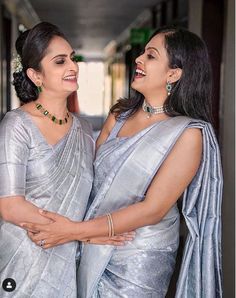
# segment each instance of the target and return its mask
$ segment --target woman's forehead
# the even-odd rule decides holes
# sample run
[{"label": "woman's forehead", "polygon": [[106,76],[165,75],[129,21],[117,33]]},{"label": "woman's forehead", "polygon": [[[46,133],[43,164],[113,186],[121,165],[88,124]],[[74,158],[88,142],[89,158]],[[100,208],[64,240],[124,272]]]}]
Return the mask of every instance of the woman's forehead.
[{"label": "woman's forehead", "polygon": [[152,38],[148,43],[146,47],[150,46],[157,45],[160,47],[164,47],[164,34],[158,34],[153,37]]},{"label": "woman's forehead", "polygon": [[67,55],[74,51],[73,50],[69,43],[63,38],[58,36],[54,36],[56,37],[53,37],[49,44],[47,50],[46,49],[46,54],[49,58],[49,56],[62,55]]}]

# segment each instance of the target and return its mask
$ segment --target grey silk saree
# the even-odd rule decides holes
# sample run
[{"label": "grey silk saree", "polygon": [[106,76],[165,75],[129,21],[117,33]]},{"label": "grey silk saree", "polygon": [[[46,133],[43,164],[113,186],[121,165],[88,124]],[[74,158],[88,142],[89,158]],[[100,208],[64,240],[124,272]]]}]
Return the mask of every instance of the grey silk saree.
[{"label": "grey silk saree", "polygon": [[[28,114],[20,109],[16,109],[6,114],[0,125],[0,197],[20,195],[37,206],[63,215],[74,220],[80,221],[84,216],[93,178],[93,169],[92,165],[93,159],[94,144],[88,124],[74,114],[73,123],[68,133],[55,145],[49,145],[33,122]],[[1,283],[6,278],[13,278],[16,282],[15,292],[7,293],[0,287],[0,297],[24,298],[29,297],[48,297],[53,298],[64,297],[77,298],[76,277],[76,255],[78,247],[78,242],[72,242],[50,249],[45,250],[35,245],[27,236],[26,231],[15,225],[0,220],[0,277]]]},{"label": "grey silk saree", "polygon": [[[202,130],[203,140],[203,152],[202,161],[198,172],[184,194],[182,211],[189,231],[185,246],[180,275],[177,287],[176,298],[205,298],[222,297],[221,280],[221,254],[220,250],[221,234],[220,208],[221,204],[222,184],[221,164],[218,147],[212,128],[208,123],[191,119],[186,117],[175,117],[157,123],[151,126],[130,138],[117,138],[117,134],[123,123],[117,122],[109,138],[98,150],[94,164],[95,174],[94,183],[91,196],[91,204],[85,219],[90,219],[127,206],[142,200],[152,179],[180,135],[187,127],[197,127]],[[78,297],[85,298],[106,298],[111,297],[142,298],[150,297],[161,298],[165,297],[174,267],[179,238],[179,214],[178,209],[175,204],[157,225],[143,227],[136,230],[136,237],[132,242],[128,242],[124,247],[115,247],[96,245],[83,245],[80,263],[78,270]]]}]

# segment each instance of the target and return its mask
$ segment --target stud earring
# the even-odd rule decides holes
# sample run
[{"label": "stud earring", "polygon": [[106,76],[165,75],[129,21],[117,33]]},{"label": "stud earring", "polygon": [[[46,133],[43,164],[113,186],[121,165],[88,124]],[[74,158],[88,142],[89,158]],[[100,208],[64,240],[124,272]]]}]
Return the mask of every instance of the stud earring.
[{"label": "stud earring", "polygon": [[172,87],[172,86],[170,82],[167,82],[166,87],[168,97],[171,93]]}]

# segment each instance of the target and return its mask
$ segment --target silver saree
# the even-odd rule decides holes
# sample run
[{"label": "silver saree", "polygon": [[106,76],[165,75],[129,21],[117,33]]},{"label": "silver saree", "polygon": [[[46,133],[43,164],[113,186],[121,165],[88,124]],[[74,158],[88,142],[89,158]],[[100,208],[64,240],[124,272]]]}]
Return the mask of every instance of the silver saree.
[{"label": "silver saree", "polygon": [[[94,144],[88,124],[77,116],[73,114],[73,123],[68,133],[55,145],[49,145],[27,113],[20,109],[16,109],[6,114],[0,125],[0,197],[19,195],[24,197],[38,207],[55,212],[77,221],[82,220],[85,213],[93,178],[93,163]],[[48,297],[53,298],[64,297],[77,298],[76,275],[76,255],[78,248],[78,243],[74,241],[60,246],[45,250],[37,246],[28,238],[25,230],[13,224],[0,220],[0,279],[2,283],[5,278],[13,278],[16,282],[16,289],[12,292],[5,292],[1,286],[0,291],[0,297],[24,298],[29,297]]]},{"label": "silver saree", "polygon": [[[220,158],[218,148],[212,128],[208,123],[180,116],[161,121],[151,126],[130,138],[117,138],[117,133],[123,124],[122,122],[117,122],[109,138],[98,150],[94,165],[95,171],[94,183],[91,198],[91,204],[86,216],[86,220],[120,209],[144,199],[147,189],[156,173],[180,135],[187,127],[199,127],[202,131],[204,147],[202,161],[198,172],[189,186],[185,191],[183,201],[183,212],[189,231],[185,246],[181,270],[177,287],[176,297],[187,298],[201,297],[202,298],[222,297],[221,281],[220,224],[220,213],[222,186],[222,179]],[[80,263],[78,270],[78,298],[106,298],[110,297],[137,298],[151,297],[160,298],[165,297],[174,268],[179,239],[179,214],[178,209],[175,204],[158,224],[137,229],[135,239],[122,247],[113,247],[97,245],[83,245]]]}]

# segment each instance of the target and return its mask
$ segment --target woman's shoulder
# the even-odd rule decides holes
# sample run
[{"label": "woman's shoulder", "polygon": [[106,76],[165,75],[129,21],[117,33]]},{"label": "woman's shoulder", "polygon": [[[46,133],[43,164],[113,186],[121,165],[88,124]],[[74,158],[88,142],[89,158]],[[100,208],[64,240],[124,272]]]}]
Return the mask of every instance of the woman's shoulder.
[{"label": "woman's shoulder", "polygon": [[202,139],[202,133],[200,128],[198,127],[192,127],[190,126],[189,128],[184,131],[181,137],[182,140],[187,143],[192,143],[192,145],[197,145],[201,143]]},{"label": "woman's shoulder", "polygon": [[26,122],[25,116],[23,110],[22,112],[21,108],[16,108],[6,113],[0,123],[0,132],[1,136],[3,136],[7,135],[11,137],[14,137],[14,135],[21,135],[19,136],[26,138],[24,139],[28,139],[29,133],[28,134],[29,127]]},{"label": "woman's shoulder", "polygon": [[24,119],[24,116],[21,109],[19,108],[17,108],[7,112],[1,121],[1,126],[4,125],[11,125],[10,127],[12,128],[16,126],[24,124],[23,117]]},{"label": "woman's shoulder", "polygon": [[109,113],[109,114],[105,122],[104,121],[103,129],[107,132],[108,136],[111,132],[116,123],[117,120],[116,119],[115,115],[113,113]]},{"label": "woman's shoulder", "polygon": [[212,123],[206,121],[201,119],[197,119],[188,117],[186,117],[190,120],[187,127],[188,128],[194,129],[194,128],[199,130],[204,131],[208,130],[212,132],[213,134],[214,132],[214,128],[212,124]]},{"label": "woman's shoulder", "polygon": [[187,127],[195,127],[201,129],[205,127],[212,127],[212,125],[211,123],[201,119],[198,119],[191,117],[183,115],[179,115],[177,116],[172,117],[169,119],[172,119],[172,123],[175,125],[177,123],[187,123]]}]

